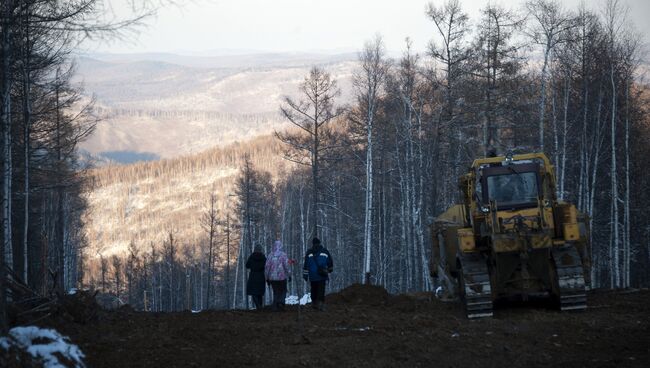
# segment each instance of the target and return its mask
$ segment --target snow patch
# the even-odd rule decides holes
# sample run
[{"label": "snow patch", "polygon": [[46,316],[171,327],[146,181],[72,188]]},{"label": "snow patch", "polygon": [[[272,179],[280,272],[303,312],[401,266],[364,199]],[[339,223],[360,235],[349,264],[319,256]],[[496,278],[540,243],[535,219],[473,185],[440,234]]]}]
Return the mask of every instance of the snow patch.
[{"label": "snow patch", "polygon": [[35,326],[27,326],[23,327],[15,327],[9,331],[9,336],[0,338],[0,345],[3,349],[8,350],[13,346],[28,353],[36,359],[42,362],[44,368],[62,368],[66,367],[63,363],[59,361],[59,356],[70,362],[72,362],[76,368],[85,368],[86,366],[83,361],[84,355],[78,347],[70,342],[68,337],[63,336],[53,329],[42,329]]},{"label": "snow patch", "polygon": [[442,286],[438,286],[435,290],[435,296],[439,299],[443,296],[444,290]]},{"label": "snow patch", "polygon": [[303,305],[310,304],[311,302],[311,297],[310,293],[307,293],[300,298],[298,296],[294,295],[288,296],[285,300],[285,304],[290,305],[296,305],[298,304]]}]

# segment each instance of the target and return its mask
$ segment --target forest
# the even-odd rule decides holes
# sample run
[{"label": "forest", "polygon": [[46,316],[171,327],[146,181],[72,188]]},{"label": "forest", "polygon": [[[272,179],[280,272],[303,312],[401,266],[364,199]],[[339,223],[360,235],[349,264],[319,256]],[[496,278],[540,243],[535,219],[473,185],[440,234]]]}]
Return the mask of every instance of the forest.
[{"label": "forest", "polygon": [[[559,199],[575,203],[591,219],[592,288],[621,288],[647,286],[650,281],[650,223],[645,205],[650,204],[649,175],[643,164],[649,150],[648,87],[643,78],[643,43],[630,22],[623,2],[607,0],[598,7],[568,9],[553,0],[533,0],[516,9],[490,3],[482,9],[478,19],[469,19],[459,0],[430,3],[423,15],[431,22],[431,42],[420,46],[406,38],[400,58],[390,58],[380,35],[372,37],[360,50],[354,81],[355,100],[348,105],[338,101],[340,90],[325,66],[315,66],[300,85],[300,98],[285,98],[278,109],[293,128],[276,132],[274,139],[290,168],[286,171],[259,165],[246,155],[230,160],[240,167],[233,191],[234,205],[226,207],[229,195],[214,192],[204,195],[205,213],[192,221],[200,223],[205,235],[198,239],[179,239],[172,229],[165,229],[165,240],[139,239],[124,254],[92,259],[84,253],[84,193],[96,180],[115,180],[118,175],[161,175],[170,161],[141,164],[100,176],[86,170],[76,156],[78,143],[90,134],[96,122],[91,101],[82,101],[79,89],[68,82],[74,70],[69,58],[82,29],[101,32],[125,26],[93,24],[84,1],[69,2],[70,9],[52,8],[54,1],[3,2],[1,66],[2,178],[2,280],[19,280],[41,294],[63,293],[73,287],[99,289],[111,302],[149,311],[246,307],[244,262],[257,243],[269,251],[273,240],[282,239],[291,258],[301,260],[314,236],[318,236],[331,253],[336,266],[328,290],[337,291],[355,282],[380,285],[392,293],[433,290],[428,267],[430,242],[429,223],[458,199],[458,179],[475,158],[493,153],[544,151],[556,166]],[[295,281],[290,287],[292,293],[303,295],[305,286]],[[0,284],[0,304],[6,300],[5,286]],[[180,159],[179,165],[194,166]]]},{"label": "forest", "polygon": [[0,105],[2,180],[0,196],[2,218],[0,256],[0,331],[7,329],[6,301],[17,302],[21,298],[15,283],[28,287],[32,294],[46,296],[59,295],[79,284],[83,277],[82,253],[85,243],[81,218],[85,209],[85,201],[82,195],[87,189],[84,163],[79,160],[77,145],[92,133],[98,119],[92,110],[94,101],[83,96],[81,86],[71,82],[75,69],[72,53],[87,39],[113,39],[127,36],[135,30],[142,20],[152,14],[153,9],[146,1],[132,8],[132,13],[125,17],[112,17],[107,12],[107,4],[100,0],[53,1],[49,0],[2,1],[0,12]]}]

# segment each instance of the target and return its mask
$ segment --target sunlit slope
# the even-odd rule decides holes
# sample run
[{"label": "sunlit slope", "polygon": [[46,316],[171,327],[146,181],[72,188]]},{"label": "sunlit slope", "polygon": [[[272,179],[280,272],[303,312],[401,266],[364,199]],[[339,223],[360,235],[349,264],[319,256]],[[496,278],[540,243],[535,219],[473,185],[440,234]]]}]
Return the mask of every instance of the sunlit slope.
[{"label": "sunlit slope", "polygon": [[[160,244],[171,229],[181,244],[194,244],[206,236],[200,225],[200,218],[208,206],[211,191],[217,194],[220,211],[224,213],[228,193],[233,193],[233,185],[238,174],[244,155],[248,154],[256,168],[277,174],[285,168],[286,163],[280,156],[280,143],[271,136],[263,136],[247,142],[209,150],[202,153],[178,158],[116,166],[107,166],[89,172],[92,188],[87,195],[88,203],[86,234],[89,244],[87,254],[92,257],[100,253],[107,255],[125,252],[132,241],[141,249],[147,250],[151,242]],[[230,205],[234,206],[235,199],[230,197]]]}]

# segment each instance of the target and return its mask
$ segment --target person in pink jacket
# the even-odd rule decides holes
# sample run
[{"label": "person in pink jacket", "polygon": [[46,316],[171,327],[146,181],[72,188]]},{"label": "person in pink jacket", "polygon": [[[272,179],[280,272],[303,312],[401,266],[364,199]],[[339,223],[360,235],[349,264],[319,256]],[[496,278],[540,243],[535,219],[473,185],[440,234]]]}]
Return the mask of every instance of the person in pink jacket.
[{"label": "person in pink jacket", "polygon": [[265,275],[267,283],[271,285],[273,292],[273,299],[272,310],[284,310],[285,302],[287,291],[287,281],[291,281],[290,270],[290,264],[287,255],[283,250],[283,246],[281,240],[276,240],[274,244],[272,253],[268,255],[267,261],[265,267]]}]

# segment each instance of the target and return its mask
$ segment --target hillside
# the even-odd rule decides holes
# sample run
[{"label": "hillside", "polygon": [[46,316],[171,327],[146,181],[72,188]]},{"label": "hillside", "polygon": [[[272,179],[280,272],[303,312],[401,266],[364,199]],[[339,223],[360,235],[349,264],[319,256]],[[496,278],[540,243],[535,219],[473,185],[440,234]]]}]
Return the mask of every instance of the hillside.
[{"label": "hillside", "polygon": [[222,214],[229,202],[233,205],[234,199],[226,195],[233,192],[233,184],[239,172],[243,156],[248,154],[255,168],[272,172],[276,174],[284,169],[287,164],[280,156],[280,144],[273,136],[263,136],[244,143],[237,143],[221,148],[214,148],[199,154],[128,165],[111,165],[90,171],[91,190],[86,195],[89,206],[85,219],[85,233],[90,246],[86,252],[91,257],[100,253],[104,256],[124,252],[132,240],[140,248],[148,247],[151,242],[161,242],[171,229],[182,244],[194,244],[204,236],[199,221],[207,207],[211,191],[217,194],[219,208]]},{"label": "hillside", "polygon": [[96,157],[123,163],[141,160],[176,157],[264,135],[286,126],[286,121],[279,116],[279,106],[284,96],[297,97],[298,87],[313,65],[324,66],[338,82],[342,92],[339,102],[344,103],[351,100],[351,79],[355,64],[353,55],[272,54],[228,55],[207,57],[166,54],[145,54],[123,55],[100,54],[78,57],[77,62],[77,81],[83,84],[86,96],[95,96],[98,116],[102,118],[92,136],[80,146],[82,150]]}]

